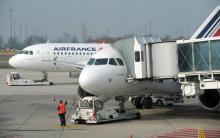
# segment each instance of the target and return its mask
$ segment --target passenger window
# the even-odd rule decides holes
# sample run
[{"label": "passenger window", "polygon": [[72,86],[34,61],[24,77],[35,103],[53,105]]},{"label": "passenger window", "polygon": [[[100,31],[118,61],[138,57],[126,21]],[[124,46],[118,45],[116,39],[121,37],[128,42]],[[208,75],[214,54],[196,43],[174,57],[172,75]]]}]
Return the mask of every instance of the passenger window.
[{"label": "passenger window", "polygon": [[56,55],[56,52],[52,53],[55,55]]},{"label": "passenger window", "polygon": [[30,51],[30,55],[33,55],[33,51]]},{"label": "passenger window", "polygon": [[96,59],[95,64],[96,65],[106,65],[108,61],[108,58],[103,58],[101,59]]},{"label": "passenger window", "polygon": [[90,65],[92,65],[95,61],[95,59],[94,58],[90,58],[90,59],[87,64]]},{"label": "passenger window", "polygon": [[63,55],[63,52],[61,52],[61,55]]},{"label": "passenger window", "polygon": [[74,55],[74,52],[72,52],[72,55]]},{"label": "passenger window", "polygon": [[122,60],[123,59],[117,58],[116,59],[120,66],[123,66],[124,64]]},{"label": "passenger window", "polygon": [[135,51],[135,62],[140,62],[140,52],[139,51]]},{"label": "passenger window", "polygon": [[59,52],[57,52],[57,55],[59,55]]},{"label": "passenger window", "polygon": [[114,58],[110,58],[109,61],[109,65],[116,65],[117,67],[117,63]]}]

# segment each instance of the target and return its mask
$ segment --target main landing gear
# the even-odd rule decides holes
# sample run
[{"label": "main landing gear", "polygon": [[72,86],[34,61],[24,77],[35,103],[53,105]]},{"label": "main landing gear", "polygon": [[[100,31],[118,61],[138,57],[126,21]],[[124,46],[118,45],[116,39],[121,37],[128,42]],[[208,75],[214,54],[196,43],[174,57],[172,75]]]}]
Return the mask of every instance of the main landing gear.
[{"label": "main landing gear", "polygon": [[42,71],[43,76],[42,81],[48,81],[48,73]]},{"label": "main landing gear", "polygon": [[144,107],[146,109],[151,109],[153,105],[153,102],[151,97],[136,97],[134,100],[133,98],[134,102],[133,102],[136,108],[139,109],[143,108]]}]

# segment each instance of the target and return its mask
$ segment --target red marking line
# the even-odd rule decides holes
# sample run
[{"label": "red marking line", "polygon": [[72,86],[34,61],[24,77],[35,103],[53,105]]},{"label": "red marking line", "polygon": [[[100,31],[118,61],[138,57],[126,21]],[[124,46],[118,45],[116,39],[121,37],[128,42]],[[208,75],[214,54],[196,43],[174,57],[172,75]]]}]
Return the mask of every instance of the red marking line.
[{"label": "red marking line", "polygon": [[[172,131],[160,134],[148,137],[146,138],[187,138],[185,137],[190,138],[198,138],[198,129],[185,128],[185,129],[174,130]],[[208,130],[204,129],[203,131],[205,134],[207,138],[220,138],[220,130]]]}]

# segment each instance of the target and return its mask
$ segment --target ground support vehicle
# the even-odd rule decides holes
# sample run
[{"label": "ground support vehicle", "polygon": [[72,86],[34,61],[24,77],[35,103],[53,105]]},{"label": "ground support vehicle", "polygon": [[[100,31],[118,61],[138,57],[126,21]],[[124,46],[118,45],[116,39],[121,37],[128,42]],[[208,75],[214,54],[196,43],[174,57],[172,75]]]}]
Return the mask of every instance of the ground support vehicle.
[{"label": "ground support vehicle", "polygon": [[106,107],[104,108],[102,101],[101,102],[100,98],[93,96],[89,96],[78,100],[78,106],[75,111],[72,115],[71,118],[71,122],[76,123],[81,123],[94,124],[106,122],[122,120],[135,119],[139,119],[141,116],[139,112],[133,109],[124,109],[120,108]]},{"label": "ground support vehicle", "polygon": [[55,83],[43,80],[33,80],[21,77],[19,73],[15,72],[11,72],[11,73],[7,75],[7,78],[6,83],[10,86],[31,86],[46,85],[52,85]]},{"label": "ground support vehicle", "polygon": [[176,103],[183,103],[183,97],[180,95],[172,95],[174,96],[166,95],[144,95],[142,96],[129,96],[129,102],[130,102],[134,105],[135,105],[136,108],[140,108],[144,107],[144,108],[148,109],[152,108],[153,105],[163,106],[166,105],[171,106]]}]

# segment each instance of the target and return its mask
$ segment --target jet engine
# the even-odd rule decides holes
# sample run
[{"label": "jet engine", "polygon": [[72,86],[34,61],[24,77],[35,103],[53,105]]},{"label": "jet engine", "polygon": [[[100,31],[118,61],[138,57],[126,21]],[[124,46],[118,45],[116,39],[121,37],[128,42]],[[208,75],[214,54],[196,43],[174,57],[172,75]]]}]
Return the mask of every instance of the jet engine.
[{"label": "jet engine", "polygon": [[213,111],[220,111],[220,91],[216,89],[207,89],[209,90],[204,90],[204,94],[199,96],[199,100],[203,107],[208,110]]}]

